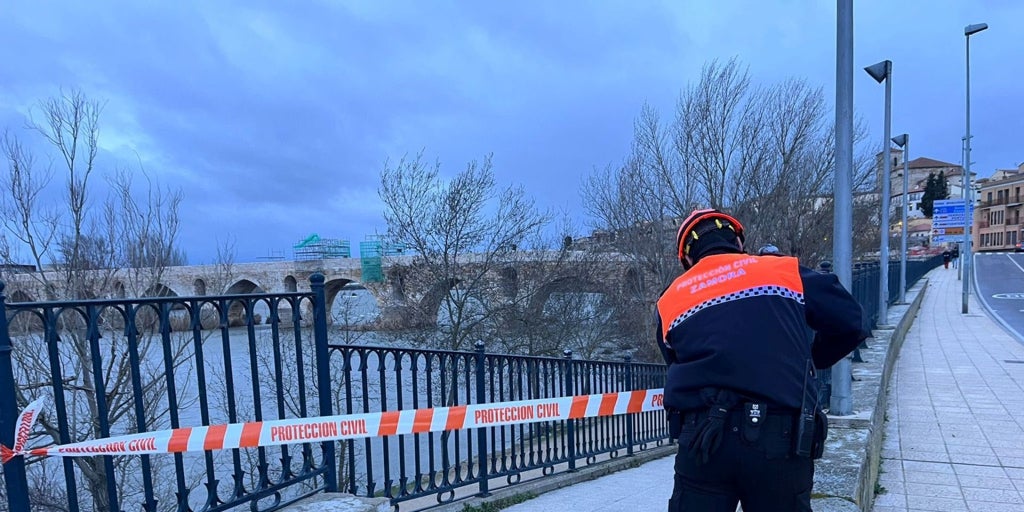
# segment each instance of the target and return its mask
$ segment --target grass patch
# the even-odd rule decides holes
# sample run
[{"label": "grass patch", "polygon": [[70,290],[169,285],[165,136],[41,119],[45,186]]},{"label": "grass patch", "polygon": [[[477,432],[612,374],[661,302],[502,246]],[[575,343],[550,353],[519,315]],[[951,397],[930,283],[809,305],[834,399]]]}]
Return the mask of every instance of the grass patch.
[{"label": "grass patch", "polygon": [[508,507],[527,501],[536,497],[533,493],[522,493],[499,499],[482,503],[478,506],[474,506],[467,503],[464,505],[463,512],[496,512]]},{"label": "grass patch", "polygon": [[874,491],[876,496],[886,494],[888,491],[885,487],[881,485],[876,481],[875,485],[874,486]]},{"label": "grass patch", "polygon": [[811,493],[811,499],[821,499],[834,498],[843,500],[852,503],[856,505],[856,501],[849,497],[841,496],[834,495],[825,493]]}]

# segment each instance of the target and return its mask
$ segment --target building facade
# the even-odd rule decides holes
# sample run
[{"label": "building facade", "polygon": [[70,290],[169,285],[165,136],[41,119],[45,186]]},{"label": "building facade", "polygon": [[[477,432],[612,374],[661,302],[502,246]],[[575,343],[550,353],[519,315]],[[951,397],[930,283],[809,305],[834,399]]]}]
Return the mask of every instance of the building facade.
[{"label": "building facade", "polygon": [[1014,250],[1019,242],[1024,241],[1024,232],[1021,225],[1022,211],[1024,207],[1024,163],[1016,169],[998,170],[990,179],[980,181],[977,196],[972,242],[977,252]]}]

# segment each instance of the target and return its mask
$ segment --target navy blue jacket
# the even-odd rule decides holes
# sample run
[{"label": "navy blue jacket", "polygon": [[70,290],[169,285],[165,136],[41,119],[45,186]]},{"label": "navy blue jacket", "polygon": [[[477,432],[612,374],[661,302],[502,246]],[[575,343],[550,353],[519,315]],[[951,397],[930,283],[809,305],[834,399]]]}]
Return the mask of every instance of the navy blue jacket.
[{"label": "navy blue jacket", "polygon": [[831,367],[871,334],[862,328],[862,308],[833,274],[822,274],[799,265],[797,258],[740,254],[716,254],[703,257],[664,291],[657,304],[658,344],[669,367],[665,389],[665,408],[672,410],[688,411],[707,407],[700,391],[705,388],[728,389],[748,399],[762,401],[784,409],[799,410],[804,394],[804,375],[808,359],[817,368]]}]

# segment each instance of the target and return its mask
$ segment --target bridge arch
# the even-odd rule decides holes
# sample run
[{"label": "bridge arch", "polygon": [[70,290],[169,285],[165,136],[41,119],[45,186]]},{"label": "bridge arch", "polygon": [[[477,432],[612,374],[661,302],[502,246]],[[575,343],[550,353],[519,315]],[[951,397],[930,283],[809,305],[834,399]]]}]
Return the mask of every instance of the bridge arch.
[{"label": "bridge arch", "polygon": [[8,295],[8,302],[14,303],[17,302],[33,302],[35,301],[32,296],[28,293],[22,290],[16,290]]},{"label": "bridge arch", "polygon": [[179,296],[174,290],[162,283],[156,283],[148,288],[144,293],[142,297],[175,297]]},{"label": "bridge arch", "polygon": [[404,267],[397,266],[389,269],[386,274],[386,278],[390,289],[391,301],[404,302],[407,300],[405,281],[405,274],[408,270]]},{"label": "bridge arch", "polygon": [[623,277],[623,283],[622,290],[629,294],[630,296],[637,297],[642,295],[645,288],[645,276],[640,270],[634,267],[628,269]]},{"label": "bridge arch", "polygon": [[325,282],[325,295],[327,310],[332,312],[335,299],[344,286],[345,286],[353,280],[341,278],[342,279],[335,279]]},{"label": "bridge arch", "polygon": [[529,314],[539,316],[543,314],[545,305],[553,293],[594,293],[607,295],[613,291],[609,288],[607,284],[576,276],[562,276],[547,282],[540,286],[534,294],[529,303],[528,308]]},{"label": "bridge arch", "polygon": [[225,290],[225,295],[245,294],[264,293],[264,289],[258,284],[252,280],[243,278],[236,281]]},{"label": "bridge arch", "polygon": [[198,278],[193,281],[193,289],[194,295],[199,296],[203,296],[207,294],[207,284],[205,280],[201,278]]},{"label": "bridge arch", "polygon": [[297,279],[292,275],[287,275],[283,280],[285,292],[297,292]]},{"label": "bridge arch", "polygon": [[420,317],[412,320],[416,325],[436,326],[441,305],[447,295],[452,289],[457,287],[460,281],[457,279],[451,278],[434,284],[424,295],[419,302],[418,313]]},{"label": "bridge arch", "polygon": [[501,289],[506,298],[514,297],[517,295],[519,286],[519,279],[517,270],[514,267],[508,266],[501,269],[499,278]]},{"label": "bridge arch", "polygon": [[[224,295],[237,295],[260,294],[265,292],[258,284],[248,278],[243,278],[236,281],[227,288]],[[229,326],[238,326],[245,325],[245,302],[242,300],[231,300],[228,309],[228,320]],[[261,302],[253,305],[254,322],[258,324],[265,319],[269,319],[269,308],[265,302]]]}]

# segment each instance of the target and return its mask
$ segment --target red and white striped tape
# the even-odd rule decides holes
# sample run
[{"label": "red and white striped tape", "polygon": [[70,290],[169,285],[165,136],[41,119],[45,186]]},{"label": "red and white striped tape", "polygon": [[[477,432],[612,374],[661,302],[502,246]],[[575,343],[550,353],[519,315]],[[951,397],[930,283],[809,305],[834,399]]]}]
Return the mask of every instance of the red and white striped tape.
[{"label": "red and white striped tape", "polygon": [[28,435],[43,405],[42,399],[32,402],[19,416],[13,448],[0,447],[4,463],[18,455],[59,456],[132,455],[190,452],[242,448],[264,447],[297,443],[318,442],[407,434],[423,433],[605,416],[662,410],[663,389],[654,389],[542,399],[345,415],[277,420],[182,428],[126,435],[34,449],[25,449]]}]

